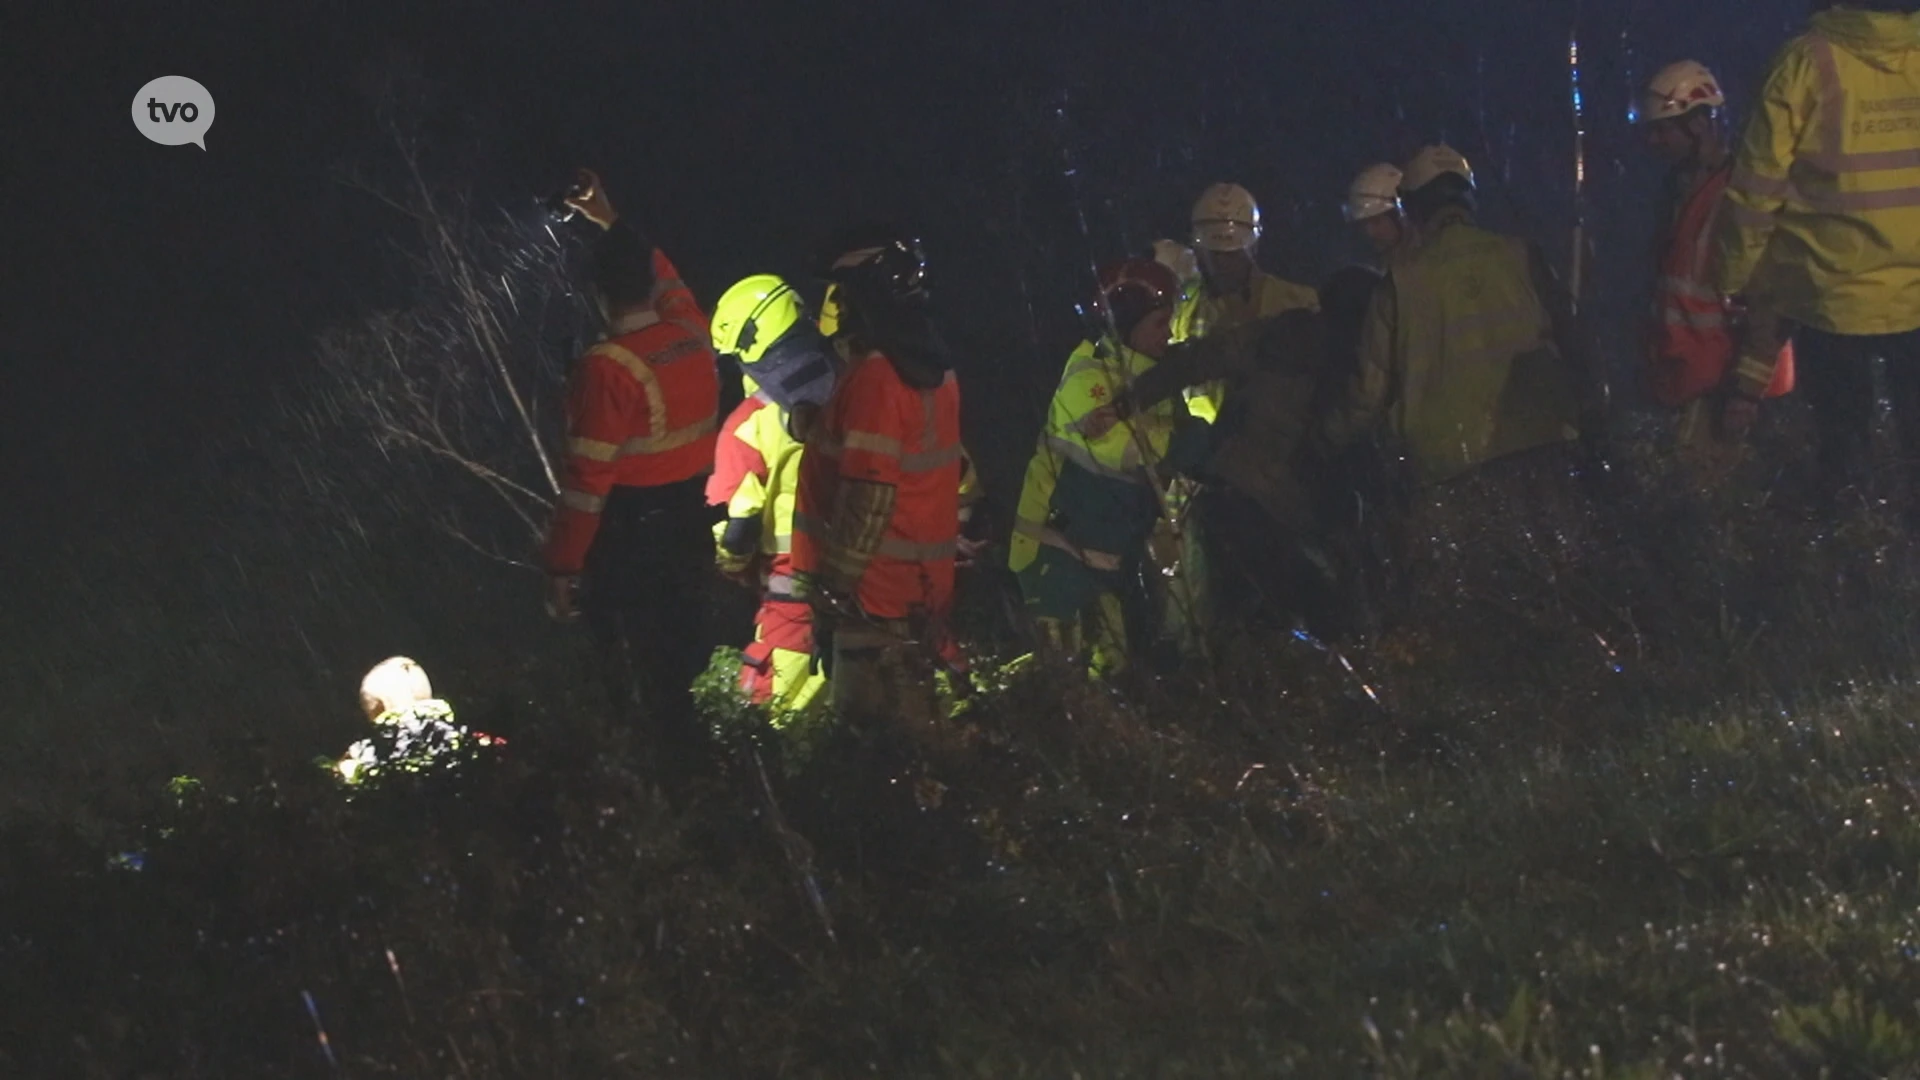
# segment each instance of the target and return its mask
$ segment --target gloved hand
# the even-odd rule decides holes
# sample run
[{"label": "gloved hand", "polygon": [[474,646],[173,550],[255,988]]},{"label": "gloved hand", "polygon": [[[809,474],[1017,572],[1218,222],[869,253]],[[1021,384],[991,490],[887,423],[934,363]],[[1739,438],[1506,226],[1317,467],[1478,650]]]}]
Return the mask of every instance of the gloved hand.
[{"label": "gloved hand", "polygon": [[722,547],[716,547],[715,565],[723,577],[738,584],[751,586],[758,584],[758,576],[756,572],[757,552],[733,553]]},{"label": "gloved hand", "polygon": [[576,172],[575,186],[564,199],[566,204],[603,229],[609,229],[619,216],[607,196],[601,180],[593,170],[582,168]]}]

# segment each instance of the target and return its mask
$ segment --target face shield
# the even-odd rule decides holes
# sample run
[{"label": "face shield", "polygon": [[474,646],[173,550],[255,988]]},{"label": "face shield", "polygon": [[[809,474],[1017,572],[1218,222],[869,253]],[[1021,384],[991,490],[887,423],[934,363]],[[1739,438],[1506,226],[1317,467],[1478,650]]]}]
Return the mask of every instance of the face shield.
[{"label": "face shield", "polygon": [[803,320],[765,350],[757,361],[742,365],[744,372],[759,388],[758,392],[778,406],[790,411],[799,405],[823,405],[832,393],[840,369],[840,358],[813,324]]}]

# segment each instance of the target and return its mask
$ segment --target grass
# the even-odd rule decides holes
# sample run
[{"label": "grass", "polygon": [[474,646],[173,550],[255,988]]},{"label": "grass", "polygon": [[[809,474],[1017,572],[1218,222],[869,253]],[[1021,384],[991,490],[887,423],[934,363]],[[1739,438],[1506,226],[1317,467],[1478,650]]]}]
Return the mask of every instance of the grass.
[{"label": "grass", "polygon": [[[1214,673],[1097,688],[1042,665],[1010,679],[969,713],[960,750],[928,760],[861,731],[809,732],[804,755],[761,737],[786,832],[775,829],[742,758],[678,810],[631,770],[632,750],[553,657],[463,719],[511,739],[505,754],[345,796],[308,764],[268,747],[253,764],[116,822],[15,813],[0,836],[9,872],[0,883],[0,1072],[26,1076],[1488,1076],[1904,1076],[1920,1061],[1920,804],[1912,574],[1896,534],[1870,513],[1829,534],[1760,504],[1701,509],[1655,467],[1615,513],[1526,537],[1486,526],[1486,506],[1465,495],[1425,522],[1430,535],[1479,539],[1435,560],[1419,602],[1389,631],[1337,653],[1287,634],[1251,635],[1229,647]],[[144,868],[115,867],[114,853],[139,850]]]}]

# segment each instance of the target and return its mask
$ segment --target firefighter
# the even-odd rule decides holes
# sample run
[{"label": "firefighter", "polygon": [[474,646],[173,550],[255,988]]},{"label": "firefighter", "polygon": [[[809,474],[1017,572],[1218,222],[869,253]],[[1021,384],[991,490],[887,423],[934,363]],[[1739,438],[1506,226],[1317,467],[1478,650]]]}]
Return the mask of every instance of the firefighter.
[{"label": "firefighter", "polygon": [[1581,363],[1587,358],[1572,330],[1571,309],[1543,258],[1522,241],[1486,231],[1474,224],[1474,181],[1467,161],[1448,146],[1427,146],[1406,166],[1401,195],[1410,221],[1421,231],[1418,246],[1397,261],[1371,298],[1359,345],[1359,373],[1346,404],[1327,421],[1334,442],[1351,444],[1382,428],[1388,441],[1405,454],[1420,483],[1448,482],[1494,459],[1544,448],[1568,446],[1586,435],[1598,446],[1597,401]]},{"label": "firefighter", "polygon": [[1098,293],[1088,308],[1092,333],[1069,357],[1023,485],[1009,556],[1028,610],[1046,644],[1085,659],[1094,675],[1111,677],[1127,663],[1126,600],[1138,575],[1150,532],[1160,515],[1163,487],[1173,471],[1197,464],[1205,452],[1208,424],[1189,415],[1176,396],[1091,436],[1085,426],[1097,411],[1110,404],[1167,351],[1180,284],[1173,271],[1157,260],[1127,259],[1101,267]]},{"label": "firefighter", "polygon": [[567,202],[603,230],[592,250],[594,292],[607,324],[608,337],[587,351],[572,371],[567,404],[568,436],[563,489],[544,547],[550,610],[557,618],[572,619],[578,606],[604,652],[609,680],[622,711],[643,727],[661,779],[674,783],[701,765],[701,738],[693,713],[690,685],[706,664],[702,585],[708,574],[710,536],[702,483],[713,467],[720,388],[706,320],[667,258],[615,212],[596,176],[585,172]]},{"label": "firefighter", "polygon": [[[1714,232],[1719,292],[1752,312],[1753,323],[1782,319],[1790,329],[1797,369],[1818,430],[1819,500],[1830,514],[1841,492],[1862,477],[1875,407],[1872,360],[1883,359],[1904,457],[1920,456],[1920,21],[1913,0],[1820,4],[1807,30],[1776,56],[1735,153],[1725,204]],[[1759,398],[1774,381],[1769,350],[1744,350],[1736,374],[1739,396],[1727,405],[1726,427],[1738,431],[1751,422]]]},{"label": "firefighter", "polygon": [[[1193,205],[1190,218],[1199,275],[1196,285],[1186,290],[1173,316],[1172,341],[1189,341],[1293,309],[1316,309],[1316,291],[1263,272],[1255,260],[1262,233],[1260,209],[1247,189],[1234,183],[1216,183],[1205,190]],[[1213,624],[1213,596],[1208,586],[1212,573],[1206,536],[1207,507],[1197,488],[1184,481],[1174,484],[1169,505],[1174,519],[1156,532],[1157,561],[1174,568],[1166,583],[1163,611],[1166,633],[1189,659],[1206,655],[1205,629]],[[1216,380],[1188,388],[1185,393],[1190,413],[1210,422],[1217,418],[1229,391],[1227,380]]]},{"label": "firefighter", "polygon": [[[1202,194],[1191,211],[1192,227],[1201,284],[1182,299],[1173,318],[1172,337],[1175,342],[1201,337],[1218,330],[1295,309],[1317,310],[1318,300],[1315,290],[1260,271],[1255,258],[1262,231],[1260,211],[1251,193],[1236,183],[1215,183]],[[1191,413],[1204,419],[1214,420],[1225,394],[1224,383],[1193,389],[1187,394]]]},{"label": "firefighter", "polygon": [[740,686],[752,702],[766,706],[776,727],[807,710],[819,697],[826,680],[812,669],[813,637],[810,607],[793,596],[791,556],[794,507],[806,431],[831,393],[841,361],[812,320],[796,291],[780,277],[762,274],[746,278],[729,289],[716,304],[712,322],[714,351],[741,364],[751,393],[730,416],[720,435],[715,471],[708,484],[708,502],[726,507],[726,520],[715,527],[717,565],[727,575],[751,581],[761,596],[753,641],[744,651]]},{"label": "firefighter", "polygon": [[848,364],[808,438],[801,465],[793,538],[794,594],[814,606],[816,650],[827,664],[832,706],[841,719],[856,724],[897,724],[911,732],[930,734],[941,718],[935,671],[960,665],[949,631],[959,533],[963,456],[960,441],[960,392],[946,352],[935,339],[929,321],[924,258],[917,242],[889,228],[844,233],[827,268],[839,305],[835,342]]},{"label": "firefighter", "polygon": [[[1648,335],[1646,381],[1649,394],[1661,406],[1681,410],[1676,435],[1682,450],[1710,446],[1716,428],[1724,430],[1713,415],[1741,396],[1740,381],[1734,378],[1736,343],[1711,272],[1711,235],[1733,165],[1721,114],[1726,100],[1717,80],[1705,66],[1690,60],[1668,65],[1649,82],[1637,115],[1648,147],[1670,167],[1667,183],[1669,209],[1657,249],[1659,253],[1654,309]],[[1770,340],[1768,347],[1779,352],[1778,362],[1766,362],[1772,373],[1762,392],[1765,397],[1780,397],[1793,387],[1791,345],[1781,350]]]},{"label": "firefighter", "polygon": [[1413,235],[1405,220],[1398,193],[1404,175],[1398,167],[1384,162],[1364,168],[1352,181],[1342,208],[1345,219],[1383,267]]}]

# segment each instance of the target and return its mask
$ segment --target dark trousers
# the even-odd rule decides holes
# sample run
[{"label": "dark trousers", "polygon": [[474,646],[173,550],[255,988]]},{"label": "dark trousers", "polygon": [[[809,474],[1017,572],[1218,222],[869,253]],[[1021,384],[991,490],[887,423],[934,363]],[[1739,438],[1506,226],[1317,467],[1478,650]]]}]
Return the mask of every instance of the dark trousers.
[{"label": "dark trousers", "polygon": [[586,558],[582,601],[583,615],[601,650],[610,691],[623,721],[636,728],[661,780],[671,780],[701,767],[703,742],[691,696],[691,683],[706,667],[711,648],[708,605],[712,539],[702,477],[676,484],[649,488],[615,487],[607,499],[599,530]]},{"label": "dark trousers", "polygon": [[1867,469],[1876,399],[1872,361],[1883,358],[1902,456],[1911,464],[1920,458],[1920,330],[1890,335],[1839,335],[1799,326],[1793,334],[1799,391],[1809,400],[1817,430],[1821,487],[1830,494],[1864,478]]}]

